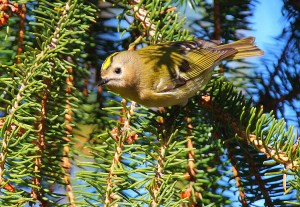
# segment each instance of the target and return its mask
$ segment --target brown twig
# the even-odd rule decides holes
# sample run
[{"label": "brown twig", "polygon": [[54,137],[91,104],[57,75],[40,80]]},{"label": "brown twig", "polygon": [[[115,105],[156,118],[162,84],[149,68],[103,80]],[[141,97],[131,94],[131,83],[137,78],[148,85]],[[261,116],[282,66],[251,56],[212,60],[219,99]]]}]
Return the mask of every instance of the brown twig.
[{"label": "brown twig", "polygon": [[[63,149],[64,155],[62,161],[62,165],[64,168],[66,172],[65,171],[64,179],[66,184],[66,188],[69,200],[69,205],[70,207],[74,207],[76,206],[75,201],[75,199],[71,183],[71,171],[70,152],[70,146],[65,144]],[[70,105],[70,100],[67,99],[66,102],[66,107],[65,107],[67,112],[65,115],[65,130],[66,136],[63,137],[63,141],[64,140],[69,143],[71,142],[70,137],[73,133],[73,129],[71,125],[72,121],[72,117],[73,113],[71,103]],[[68,76],[66,79],[66,96],[67,98],[71,95],[73,84],[74,86],[73,70],[74,69],[70,68],[68,70]],[[73,62],[71,58],[72,57],[68,57],[68,62]]]},{"label": "brown twig", "polygon": [[[213,15],[214,13],[214,31],[213,38],[216,40],[221,40],[222,29],[221,18],[220,1],[218,0],[214,0]],[[220,63],[218,72],[221,74],[225,73],[224,72],[224,68],[222,64],[221,65]]]},{"label": "brown twig", "polygon": [[214,0],[213,15],[214,13],[214,39],[216,40],[220,40],[221,38],[222,29],[221,28],[221,17],[220,4],[219,0]]},{"label": "brown twig", "polygon": [[[40,186],[41,184],[41,177],[40,173],[41,173],[42,160],[44,152],[46,148],[45,141],[46,120],[47,112],[49,97],[49,91],[45,89],[43,97],[41,101],[41,113],[39,114],[40,118],[38,123],[37,124],[38,131],[37,132],[38,139],[34,140],[33,143],[40,150],[36,151],[36,155],[38,155],[35,159],[35,163],[34,168],[35,176],[33,177],[32,184],[35,186]],[[49,206],[48,202],[42,198],[44,197],[43,193],[40,190],[40,188],[36,187],[38,188],[32,188],[31,194],[32,198],[33,198],[39,201],[43,207],[45,207]],[[46,79],[43,81],[45,85],[49,88],[51,87],[51,83],[49,79]]]},{"label": "brown twig", "polygon": [[[187,144],[187,148],[190,150],[188,154],[188,172],[190,177],[190,181],[195,181],[195,177],[196,173],[195,168],[195,155],[194,148],[192,140],[190,136],[187,137],[188,141]],[[190,117],[186,117],[186,121],[188,130],[189,135],[190,134],[192,133],[192,129],[193,127],[191,123],[191,119]]]},{"label": "brown twig", "polygon": [[16,189],[14,188],[16,187],[8,183],[7,183],[4,185],[4,189],[10,192],[15,192]]},{"label": "brown twig", "polygon": [[[191,199],[194,194],[196,197],[196,200],[199,199],[199,194],[194,187],[195,182],[196,184],[196,179],[195,160],[195,155],[193,143],[191,136],[188,135],[187,137],[188,141],[187,142],[187,148],[189,149],[188,158],[188,168],[187,173],[186,180],[190,181],[189,182],[188,188],[181,193],[181,198],[190,200],[189,207],[195,207],[200,205],[195,200],[195,199]],[[186,117],[186,121],[188,132],[188,134],[191,134],[192,132],[193,126],[191,122],[191,118],[190,117]]]},{"label": "brown twig", "polygon": [[241,180],[241,178],[239,174],[239,170],[238,167],[237,162],[233,153],[232,152],[231,148],[227,147],[228,151],[228,156],[232,164],[232,169],[233,175],[235,179],[237,187],[238,187],[239,195],[239,199],[243,207],[244,207],[248,206],[246,196],[244,192],[243,187]]},{"label": "brown twig", "polygon": [[251,172],[252,173],[250,174],[255,176],[255,180],[258,185],[260,190],[264,196],[265,202],[265,206],[271,207],[275,207],[274,206],[273,202],[266,187],[266,183],[263,180],[259,172],[259,170],[256,166],[254,160],[255,160],[252,155],[253,154],[247,153],[250,151],[246,148],[248,148],[248,145],[242,147],[247,150],[245,151],[244,152],[245,156],[247,159],[248,164],[249,162],[249,167]]},{"label": "brown twig", "polygon": [[[19,28],[18,43],[17,53],[15,54],[19,55],[22,54],[23,50],[24,41],[25,27],[26,8],[26,4],[22,4],[22,7],[19,14],[20,16]],[[16,64],[19,64],[20,62],[20,60],[17,56],[16,60]]]},{"label": "brown twig", "polygon": [[128,49],[129,51],[134,50],[135,50],[136,45],[141,42],[142,39],[145,35],[145,33],[144,33],[138,37],[130,46]]}]

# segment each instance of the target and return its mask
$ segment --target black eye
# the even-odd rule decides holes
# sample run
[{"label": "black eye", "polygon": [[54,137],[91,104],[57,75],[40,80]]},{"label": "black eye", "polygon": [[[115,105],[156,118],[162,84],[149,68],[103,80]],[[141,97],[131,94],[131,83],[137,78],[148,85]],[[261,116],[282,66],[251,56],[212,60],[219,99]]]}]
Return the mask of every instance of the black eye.
[{"label": "black eye", "polygon": [[121,68],[117,67],[119,68],[115,68],[114,72],[117,74],[121,74],[122,71]]}]

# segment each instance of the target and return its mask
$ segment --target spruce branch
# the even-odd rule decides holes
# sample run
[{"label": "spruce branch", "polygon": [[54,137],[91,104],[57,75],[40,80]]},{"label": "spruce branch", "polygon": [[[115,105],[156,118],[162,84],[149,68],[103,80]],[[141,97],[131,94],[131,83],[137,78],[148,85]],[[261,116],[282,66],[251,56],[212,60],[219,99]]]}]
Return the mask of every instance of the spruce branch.
[{"label": "spruce branch", "polygon": [[[19,28],[18,41],[17,53],[16,54],[17,56],[19,55],[23,53],[24,42],[25,28],[26,8],[26,4],[22,4],[21,7],[19,14],[20,16]],[[16,56],[16,61],[15,59],[16,64],[20,64],[21,62],[19,58],[17,57]]]},{"label": "spruce branch", "polygon": [[10,16],[11,14],[9,13],[15,14],[22,15],[22,11],[19,7],[19,4],[17,3],[12,3],[8,0],[0,0],[0,9],[1,13],[0,20],[0,26],[2,26],[6,24],[11,16]]},{"label": "spruce branch", "polygon": [[[15,124],[12,124],[13,115],[14,115],[18,107],[21,100],[26,86],[28,82],[29,81],[25,79],[24,83],[21,83],[21,85],[17,95],[16,96],[15,100],[12,105],[11,109],[9,111],[8,116],[5,120],[5,121],[2,125],[1,132],[4,136],[2,140],[1,151],[0,158],[1,162],[0,167],[0,184],[2,185],[4,181],[3,176],[3,174],[5,169],[4,165],[5,166],[6,157],[8,152],[8,148],[11,135],[11,133],[18,133],[21,128]],[[32,73],[28,74],[31,75],[31,74]]]},{"label": "spruce branch", "polygon": [[246,195],[244,191],[243,186],[240,175],[239,171],[240,169],[238,168],[237,161],[235,157],[233,152],[228,147],[228,153],[229,159],[230,159],[232,164],[232,168],[231,169],[233,173],[233,177],[235,178],[237,189],[238,187],[239,195],[239,199],[241,203],[243,206],[247,206],[247,200]]},{"label": "spruce branch", "polygon": [[116,184],[114,180],[117,180],[118,176],[117,170],[120,163],[123,152],[123,149],[125,142],[132,144],[137,139],[137,135],[135,133],[131,133],[130,130],[130,120],[133,115],[135,107],[134,101],[131,105],[130,110],[127,110],[126,104],[126,100],[122,99],[123,107],[123,108],[121,112],[122,113],[126,116],[121,116],[120,121],[119,119],[120,122],[123,126],[121,130],[120,130],[116,127],[109,133],[111,137],[115,140],[116,145],[114,154],[112,158],[109,170],[107,177],[107,183],[105,191],[105,198],[104,205],[105,207],[110,206],[119,206],[114,202],[121,199],[121,197],[114,190],[116,186],[115,187]]},{"label": "spruce branch", "polygon": [[[287,149],[287,145],[291,145],[293,149],[298,145],[299,140],[294,139],[292,132],[293,128],[289,128],[287,133],[283,133],[283,131],[285,124],[282,120],[278,121],[270,114],[267,115],[262,113],[262,107],[257,113],[257,109],[253,107],[247,108],[246,109],[246,105],[241,112],[238,120],[229,113],[224,111],[223,107],[219,108],[219,102],[214,102],[221,100],[214,96],[212,100],[212,97],[202,96],[201,99],[201,105],[207,110],[215,114],[217,120],[226,123],[230,124],[231,128],[236,135],[242,140],[243,140],[260,152],[264,153],[266,157],[271,158],[277,161],[282,164],[284,164],[286,168],[293,171],[297,170],[299,166],[298,161],[299,149],[295,150],[291,150],[291,148]],[[246,116],[250,116],[251,118],[246,126],[241,126],[240,123]],[[225,90],[229,91],[232,90],[232,86],[224,84]],[[237,98],[236,102],[242,101],[241,96],[236,96],[232,98]],[[256,130],[252,132],[249,130],[254,127],[252,123],[256,123]],[[216,88],[222,87],[222,83],[218,82]],[[280,135],[281,140],[274,140]],[[263,133],[259,130],[263,130],[267,132],[267,134]],[[275,142],[280,142],[283,145],[279,145]],[[270,124],[270,127],[266,126],[266,123]],[[293,139],[295,143],[290,144]],[[221,92],[218,90],[219,94]],[[221,94],[218,95],[222,96]],[[270,144],[266,143],[269,142]],[[272,142],[273,146],[271,144]]]},{"label": "spruce branch", "polygon": [[[160,205],[161,195],[164,186],[163,182],[163,178],[165,169],[166,159],[167,154],[166,152],[168,147],[169,137],[167,136],[161,136],[157,138],[160,139],[160,143],[161,143],[158,149],[157,150],[157,164],[155,168],[155,175],[153,179],[153,181],[149,187],[151,196],[152,198],[151,207],[155,207]],[[164,123],[166,120],[162,117],[160,117],[159,122],[160,125],[164,125]],[[164,111],[164,108],[160,108],[161,111]]]},{"label": "spruce branch", "polygon": [[[242,170],[238,169],[239,165],[235,165],[236,161],[235,160],[236,152],[230,152],[236,149],[232,147],[233,141],[231,138],[234,134],[237,139],[237,145],[243,150],[238,153],[241,153],[245,160],[248,164],[249,170],[254,177],[255,182],[259,188],[266,202],[267,206],[274,206],[275,204],[270,191],[268,182],[262,177],[260,168],[257,164],[256,160],[253,156],[253,152],[252,148],[259,152],[264,154],[265,158],[271,158],[280,164],[284,164],[284,170],[277,173],[283,174],[283,183],[287,172],[291,171],[295,173],[299,167],[299,156],[300,152],[298,148],[299,140],[295,138],[292,126],[285,132],[285,122],[282,120],[279,121],[274,118],[272,114],[264,114],[261,107],[259,111],[250,105],[251,101],[246,101],[241,94],[237,94],[233,89],[231,84],[224,82],[223,83],[222,78],[213,83],[211,89],[211,96],[201,96],[201,107],[212,114],[213,123],[217,126],[219,125],[226,126],[221,132],[225,146],[228,148],[229,158],[234,166],[233,171],[237,177],[235,177],[238,184],[240,175],[236,172],[242,172]],[[245,186],[245,182],[238,188],[243,202],[249,201],[249,198],[246,199],[245,194],[246,190],[240,187]],[[286,189],[284,182],[283,184],[283,190]],[[232,108],[233,105],[239,108]]]},{"label": "spruce branch", "polygon": [[[45,90],[43,98],[41,104],[41,110],[38,136],[39,138],[36,144],[39,149],[37,152],[38,157],[36,159],[34,170],[37,173],[42,172],[40,168],[42,164],[42,158],[44,157],[43,152],[46,146],[45,141],[45,128],[46,127],[45,117],[47,117],[47,105],[49,102],[49,90]],[[43,49],[46,49],[46,52],[53,50],[54,51],[60,45],[59,39],[64,23],[68,18],[70,6],[68,1],[65,6],[62,10],[62,17],[55,28],[53,36],[48,45]],[[62,165],[67,171],[64,176],[69,197],[71,202],[71,206],[74,206],[74,197],[72,192],[72,188],[70,184],[70,174],[69,151],[69,146],[65,145],[64,148],[65,156],[63,157],[63,161]],[[38,192],[40,188],[32,188],[32,197],[40,202],[44,206],[49,206],[46,200],[43,199],[44,196],[42,192]],[[51,80],[46,78],[42,81],[46,86],[47,89],[50,89],[52,84]],[[41,176],[33,178],[33,184],[37,186],[42,185],[40,180]],[[67,129],[66,133],[69,134],[71,133],[71,129],[68,130],[67,128],[70,128],[69,121],[67,121],[66,128]],[[50,58],[49,61],[52,66],[55,67],[56,63],[54,59]],[[42,59],[45,54],[45,50],[36,56]],[[70,90],[70,86],[67,86],[67,92],[66,96],[69,96]],[[66,109],[71,111],[69,104],[67,102],[67,107]],[[72,84],[68,78],[67,84]],[[36,61],[35,66],[39,65]],[[69,138],[66,140],[69,141]]]},{"label": "spruce branch", "polygon": [[[264,197],[266,201],[271,201],[279,190],[275,189],[271,192],[267,192],[276,185],[263,178],[262,173],[268,168],[260,169],[259,163],[265,161],[265,156],[259,153],[261,160],[257,160],[257,153],[252,148],[261,148],[258,152],[265,150],[267,154],[273,146],[276,152],[273,158],[282,157],[281,152],[290,155],[290,148],[294,149],[292,159],[299,157],[298,144],[294,139],[283,138],[277,143],[275,137],[285,130],[281,123],[272,127],[281,129],[276,132],[271,128],[273,115],[267,115],[266,119],[261,118],[263,114],[252,109],[249,103],[233,90],[227,89],[224,85],[215,86],[216,91],[220,90],[220,93],[212,92],[211,96],[201,97],[212,106],[197,108],[197,102],[193,102],[192,114],[187,115],[181,112],[177,114],[168,107],[164,113],[150,111],[140,106],[135,107],[135,112],[130,113],[124,99],[121,107],[111,95],[104,93],[103,106],[115,104],[120,107],[108,107],[102,108],[97,128],[99,136],[97,140],[98,146],[90,146],[94,160],[84,165],[92,168],[96,172],[89,172],[89,168],[80,174],[87,184],[85,188],[90,192],[83,192],[84,203],[89,206],[103,205],[102,198],[111,199],[107,205],[116,206],[120,205],[137,206],[149,205],[157,206],[161,205],[170,206],[214,205],[218,206],[230,204],[232,198],[225,198],[223,192],[227,190],[232,192],[231,183],[227,183],[222,186],[219,181],[228,176],[223,172],[230,163],[234,165],[231,169],[235,176],[236,184],[239,188],[240,198],[244,206],[251,205],[252,200]],[[178,25],[173,14],[176,7],[169,7],[171,11],[160,9],[159,4],[166,6],[169,2],[155,1],[122,1],[123,5],[117,1],[118,5],[124,8],[123,17],[131,25],[121,33],[130,32],[131,36],[119,42],[107,43],[109,49],[102,51],[110,52],[121,47],[126,48],[131,39],[135,40],[128,49],[134,49],[137,44],[155,42],[155,38],[172,41],[187,38],[184,33],[172,29]],[[206,18],[203,24],[207,32],[206,38],[212,36],[212,32],[216,18],[212,14],[215,9],[220,18],[218,24],[222,24],[221,30],[226,40],[232,40],[239,36],[237,29],[247,29],[247,22],[244,21],[245,15],[249,16],[249,1],[242,2],[238,0],[228,2],[215,0],[220,4],[219,9],[203,2],[201,9],[212,21],[208,23]],[[212,128],[216,125],[223,129],[221,135],[230,156],[223,164],[220,157],[227,156],[223,146],[216,137],[211,136]],[[258,191],[254,196],[249,191],[253,189]],[[133,22],[124,15],[134,16]],[[232,14],[233,20],[225,19]],[[291,169],[286,168],[285,173],[290,173]],[[208,112],[216,117],[208,117]],[[121,117],[116,124],[116,116]],[[240,155],[245,163],[240,163]],[[136,139],[138,134],[143,139]],[[244,171],[243,166],[250,167]],[[243,146],[236,150],[235,146]],[[273,201],[269,206],[276,205]],[[252,141],[252,135],[257,136]],[[292,186],[297,186],[295,181]],[[163,140],[169,140],[166,144]],[[103,91],[99,86],[98,90]],[[236,135],[237,139],[232,139]]]},{"label": "spruce branch", "polygon": [[[195,154],[195,149],[193,145],[193,140],[191,135],[192,133],[193,128],[192,121],[190,117],[186,117],[187,130],[188,134],[186,138],[187,138],[187,147],[189,150],[187,159],[188,163],[188,167],[186,175],[186,180],[190,181],[186,189],[181,193],[181,197],[182,199],[186,199],[190,202],[189,206],[195,206],[200,205],[197,200],[200,198],[200,191],[199,193],[195,187],[196,179],[196,175]],[[182,203],[181,206],[185,206]]]},{"label": "spruce branch", "polygon": [[[48,109],[47,111],[49,99],[49,91],[45,90],[41,101],[41,113],[36,115],[40,117],[39,122],[36,123],[38,131],[36,133],[36,137],[37,135],[38,139],[33,141],[33,143],[38,149],[36,152],[35,164],[33,168],[34,174],[32,184],[35,186],[41,186],[41,174],[42,172],[41,167],[43,163],[42,160],[44,156],[44,152],[46,148],[45,138],[46,134],[46,120]],[[44,197],[42,190],[41,192],[40,189],[42,188],[32,188],[32,190],[31,194],[32,198],[39,201],[42,205],[43,206],[49,206],[48,202],[42,198]],[[49,80],[49,79],[45,79],[43,82],[48,88],[51,84]]]},{"label": "spruce branch", "polygon": [[[245,152],[245,153],[247,157],[246,157],[250,167],[251,174],[255,176],[255,180],[259,187],[259,188],[263,195],[265,200],[266,206],[270,207],[274,207],[274,205],[269,192],[268,191],[266,185],[268,184],[263,180],[258,167],[255,163],[254,160],[255,160],[252,154]],[[247,150],[247,146],[244,146],[244,150],[246,148]]]},{"label": "spruce branch", "polygon": [[[123,33],[131,29],[135,33],[133,36],[137,36],[139,41],[135,41],[135,44],[131,44],[131,47],[133,47],[140,41],[153,44],[164,41],[174,41],[175,38],[180,40],[185,39],[191,39],[192,37],[187,30],[183,29],[182,28],[185,21],[185,18],[180,19],[178,13],[175,12],[177,8],[171,5],[172,1],[160,2],[162,1],[146,1],[135,0],[127,2],[131,6],[124,9],[128,12],[123,12],[131,16],[135,17],[134,22],[130,22],[124,14],[123,17],[130,25]],[[139,33],[139,35],[135,34]]]},{"label": "spruce branch", "polygon": [[[134,0],[129,2],[133,5],[134,16],[135,14],[136,19],[142,23],[144,30],[145,31],[142,36],[143,38],[146,34],[146,30],[149,36],[153,38],[157,33],[159,22],[157,26],[155,23],[154,23],[151,17],[153,14],[150,9],[150,11],[149,11],[143,7],[140,6],[140,0]],[[157,14],[162,15],[167,13],[172,12],[176,10],[176,7],[171,7],[169,8],[165,6],[165,10],[160,10],[156,12]],[[158,34],[158,36],[154,39],[161,41],[162,35],[163,34]],[[153,8],[158,8],[158,5],[154,5]],[[157,4],[159,4],[159,1],[156,1]],[[154,3],[155,2],[151,3],[154,4]]]},{"label": "spruce branch", "polygon": [[[145,31],[148,31],[149,34],[152,38],[155,34],[156,30],[157,30],[156,25],[152,24],[151,25],[150,13],[145,9],[136,5],[134,5],[133,8],[133,10],[137,19],[141,22]],[[137,4],[140,2],[138,1],[134,1],[135,4]],[[159,38],[161,38],[161,35],[159,35]]]},{"label": "spruce branch", "polygon": [[[73,194],[73,189],[71,183],[71,169],[72,165],[70,159],[70,146],[66,144],[63,148],[64,154],[62,160],[62,165],[66,171],[64,177],[67,193],[69,200],[69,206],[72,207],[76,207],[74,193]],[[72,142],[71,141],[70,137],[71,137],[73,132],[72,123],[72,117],[73,113],[72,108],[73,108],[71,104],[70,105],[70,100],[67,99],[65,109],[66,109],[65,120],[65,136],[62,138],[68,143]],[[68,72],[68,75],[66,79],[66,93],[66,97],[72,96],[71,95],[73,91],[72,89],[74,85],[73,70],[74,69],[70,67],[67,72]],[[69,62],[73,62],[71,57],[67,57]]]},{"label": "spruce branch", "polygon": [[[68,70],[73,65],[69,59],[64,59],[66,54],[78,54],[78,45],[82,45],[82,40],[73,38],[83,33],[86,26],[85,18],[93,18],[82,13],[91,12],[90,8],[86,7],[81,11],[77,8],[83,4],[78,1],[68,1],[67,3],[53,4],[43,0],[36,5],[31,5],[29,12],[36,7],[35,13],[37,21],[30,22],[32,26],[37,26],[40,30],[34,34],[37,41],[34,49],[29,46],[23,49],[24,36],[27,41],[33,38],[24,35],[25,22],[25,5],[23,5],[24,15],[20,18],[16,64],[10,66],[6,66],[3,74],[1,70],[1,102],[6,104],[7,108],[1,107],[2,112],[6,112],[0,123],[2,141],[1,152],[0,177],[1,187],[6,189],[1,196],[1,205],[20,205],[27,202],[38,203],[42,206],[56,205],[59,196],[54,191],[54,179],[59,184],[66,186],[72,207],[76,202],[72,191],[70,171],[71,167],[70,160],[70,137],[72,133],[72,111],[77,102],[73,103],[74,99],[72,77]],[[57,20],[49,24],[48,15]],[[61,117],[65,115],[65,122]]]}]

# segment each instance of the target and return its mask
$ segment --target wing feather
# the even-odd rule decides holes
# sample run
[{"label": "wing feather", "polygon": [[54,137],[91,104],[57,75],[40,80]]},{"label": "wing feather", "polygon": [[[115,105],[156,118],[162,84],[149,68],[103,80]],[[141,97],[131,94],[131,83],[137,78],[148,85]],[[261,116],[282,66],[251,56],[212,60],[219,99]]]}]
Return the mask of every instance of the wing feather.
[{"label": "wing feather", "polygon": [[151,80],[153,80],[153,85],[151,86],[157,93],[168,92],[180,87],[186,85],[187,81],[196,77],[209,70],[212,70],[222,60],[236,53],[238,51],[233,48],[217,48],[220,41],[211,41],[198,40],[194,41],[189,41],[166,43],[155,45],[153,45],[137,50],[144,64],[156,66],[150,69],[153,70]]},{"label": "wing feather", "polygon": [[223,49],[221,50],[209,48],[205,48],[198,50],[194,50],[186,54],[185,59],[186,60],[182,62],[183,64],[179,67],[180,73],[180,77],[181,77],[187,81],[198,76],[202,73],[207,70],[213,70],[214,67],[221,61],[237,52],[237,50],[230,48]]}]

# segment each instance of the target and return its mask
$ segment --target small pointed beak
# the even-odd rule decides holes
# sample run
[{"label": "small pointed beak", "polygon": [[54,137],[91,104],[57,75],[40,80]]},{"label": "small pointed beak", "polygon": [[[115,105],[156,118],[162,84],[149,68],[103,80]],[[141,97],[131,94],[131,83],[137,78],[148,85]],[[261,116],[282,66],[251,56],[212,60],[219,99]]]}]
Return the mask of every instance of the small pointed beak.
[{"label": "small pointed beak", "polygon": [[98,85],[101,86],[102,86],[109,82],[109,79],[101,79]]}]

